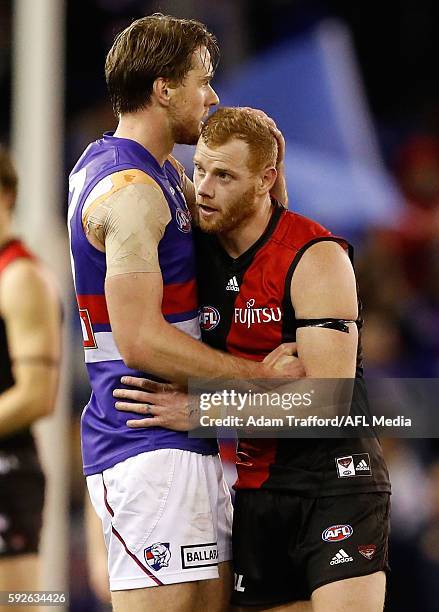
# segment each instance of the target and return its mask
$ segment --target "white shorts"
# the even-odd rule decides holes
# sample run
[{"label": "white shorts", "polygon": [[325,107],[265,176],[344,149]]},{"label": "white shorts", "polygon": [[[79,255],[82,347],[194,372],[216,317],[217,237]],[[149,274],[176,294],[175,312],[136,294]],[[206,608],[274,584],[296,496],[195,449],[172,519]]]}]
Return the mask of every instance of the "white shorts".
[{"label": "white shorts", "polygon": [[108,554],[108,565],[111,590],[125,590],[214,578],[218,578],[217,564],[231,559],[232,508],[229,490],[224,480],[221,462],[218,455],[203,455],[188,451],[173,449],[160,449],[131,457],[100,473],[87,477],[87,484],[92,503],[102,521]]}]

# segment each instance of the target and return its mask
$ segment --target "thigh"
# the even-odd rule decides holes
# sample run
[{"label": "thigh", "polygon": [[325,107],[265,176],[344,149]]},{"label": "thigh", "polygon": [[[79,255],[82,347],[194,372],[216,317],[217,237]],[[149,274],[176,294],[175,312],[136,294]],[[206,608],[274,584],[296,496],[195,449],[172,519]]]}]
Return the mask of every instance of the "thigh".
[{"label": "thigh", "polygon": [[[0,558],[0,592],[9,591],[32,591],[39,590],[40,584],[40,562],[37,554],[24,554],[22,555],[14,556],[7,558]],[[29,612],[29,605],[17,605],[4,607],[0,605],[0,610],[8,610],[12,609],[17,612]],[[38,606],[32,606],[32,610],[37,611],[43,609]]]},{"label": "thigh", "polygon": [[312,612],[326,612],[330,609],[333,612],[371,612],[383,612],[385,596],[386,576],[384,572],[378,572],[364,576],[342,580],[325,585],[315,590],[312,596]]},{"label": "thigh", "polygon": [[317,499],[307,527],[303,534],[300,559],[306,564],[307,581],[310,593],[315,592],[325,585],[334,584],[332,588],[334,592],[346,585],[348,580],[373,575],[379,576],[369,580],[361,581],[355,584],[382,583],[384,572],[388,571],[388,549],[390,496],[386,493],[363,493]]},{"label": "thigh", "polygon": [[39,558],[37,554],[26,554],[22,555],[0,559],[0,591],[15,590],[37,590],[39,583],[39,568],[40,570]]},{"label": "thigh", "polygon": [[225,562],[218,565],[219,578],[177,584],[165,585],[158,589],[151,589],[147,588],[131,590],[115,591],[111,593],[114,612],[143,612],[147,610],[154,610],[154,612],[207,612],[228,612],[230,608],[230,598],[232,583],[232,572],[230,562]]},{"label": "thigh", "polygon": [[[216,509],[212,512],[211,492],[218,488],[218,481],[212,482],[208,465],[213,458],[174,449],[161,449],[133,457],[99,474],[86,478],[92,502],[103,523],[105,541],[108,549],[110,586],[111,591],[132,591],[152,587],[194,582],[218,578],[219,547]],[[183,593],[196,592],[196,585],[189,585]],[[140,593],[133,593],[130,598],[140,597]],[[150,597],[161,597],[157,594]]]},{"label": "thigh", "polygon": [[229,561],[218,564],[219,579],[212,579],[198,582],[198,591],[196,600],[196,604],[191,612],[228,612],[230,608],[230,601],[233,584],[233,578],[232,563]]},{"label": "thigh", "polygon": [[112,591],[111,596],[113,608],[114,612],[144,612],[148,610],[154,610],[154,612],[193,612],[196,605],[198,591],[196,582],[163,585],[160,589],[142,588],[119,591]]},{"label": "thigh", "polygon": [[[261,607],[256,607],[252,606],[251,608],[251,612],[313,612],[312,604],[311,601],[305,601],[301,602],[298,602],[283,604],[279,606]],[[233,607],[231,612],[248,612],[250,608],[246,607]]]}]

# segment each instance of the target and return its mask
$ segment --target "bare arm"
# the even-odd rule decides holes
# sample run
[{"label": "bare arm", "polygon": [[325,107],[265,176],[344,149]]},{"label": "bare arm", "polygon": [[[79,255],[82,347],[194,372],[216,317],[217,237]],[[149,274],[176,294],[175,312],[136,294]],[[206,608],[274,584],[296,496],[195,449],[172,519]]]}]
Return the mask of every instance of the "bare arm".
[{"label": "bare arm", "polygon": [[[312,405],[295,406],[294,415],[301,419],[313,413],[318,416],[329,417],[346,412],[349,406],[353,387],[351,381],[355,377],[358,334],[355,323],[349,323],[349,333],[317,327],[306,327],[297,329],[297,351],[305,373],[303,379],[284,384],[279,384],[274,391],[276,395],[289,393],[306,394],[312,387],[314,392]],[[357,300],[355,276],[350,262],[344,250],[335,242],[321,242],[309,248],[298,265],[291,284],[291,299],[298,319],[311,319],[332,318],[356,321],[357,315]],[[150,392],[121,389],[114,392],[115,397],[140,402],[133,410],[133,404],[118,401],[116,408],[151,415],[155,418],[132,420],[128,423],[133,427],[147,427],[157,425],[182,429],[196,426],[195,419],[189,413],[190,407],[185,395],[174,389],[161,388],[156,385],[136,379],[128,379],[127,384],[146,389]],[[270,417],[283,417],[287,413],[272,403],[266,412]],[[209,416],[215,419],[225,415],[224,406],[211,406]],[[245,424],[247,417],[255,414],[255,408],[245,406],[238,414]],[[265,358],[268,364],[279,359],[279,348]],[[311,379],[328,379],[323,385]],[[347,383],[339,384],[338,379],[347,379]],[[253,391],[268,391],[253,386]]]},{"label": "bare arm", "polygon": [[273,375],[271,368],[214,350],[192,338],[167,322],[162,314],[163,283],[158,260],[158,246],[170,219],[169,209],[160,190],[150,184],[135,184],[121,189],[102,202],[87,219],[88,240],[101,243],[105,249],[107,264],[105,291],[109,315],[116,345],[128,367],[148,372],[181,383],[186,383],[189,377],[249,377]]},{"label": "bare arm", "polygon": [[[297,319],[337,318],[356,321],[358,314],[358,308],[355,277],[352,266],[347,255],[340,245],[331,241],[324,241],[316,244],[308,249],[301,259],[293,276],[291,287],[291,297]],[[356,325],[352,322],[349,326],[349,333],[317,327],[302,327],[297,330],[297,343],[298,353],[306,372],[306,377],[321,378],[351,378],[355,377],[358,334]]]},{"label": "bare arm", "polygon": [[53,281],[47,271],[33,261],[19,260],[10,265],[3,273],[0,289],[0,311],[6,325],[9,351],[12,359],[15,384],[0,395],[0,436],[11,434],[32,424],[35,420],[48,414],[54,409],[59,369],[61,324],[58,298]]},{"label": "bare arm", "polygon": [[221,376],[235,378],[242,378],[267,375],[263,365],[217,351],[198,341],[169,324],[162,315],[161,308],[163,286],[160,272],[148,274],[125,274],[108,278],[106,282],[106,291],[107,303],[116,343],[128,367],[148,372],[181,383],[186,383],[188,378],[196,376],[206,378]]}]

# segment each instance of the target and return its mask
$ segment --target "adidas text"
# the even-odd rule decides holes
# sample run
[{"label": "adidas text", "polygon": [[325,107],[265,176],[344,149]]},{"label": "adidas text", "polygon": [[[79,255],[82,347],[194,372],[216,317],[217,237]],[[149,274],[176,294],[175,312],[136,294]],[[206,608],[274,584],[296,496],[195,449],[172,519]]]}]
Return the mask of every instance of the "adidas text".
[{"label": "adidas text", "polygon": [[342,563],[353,562],[353,558],[346,553],[343,549],[340,549],[338,553],[334,556],[330,562],[330,565],[337,565]]}]

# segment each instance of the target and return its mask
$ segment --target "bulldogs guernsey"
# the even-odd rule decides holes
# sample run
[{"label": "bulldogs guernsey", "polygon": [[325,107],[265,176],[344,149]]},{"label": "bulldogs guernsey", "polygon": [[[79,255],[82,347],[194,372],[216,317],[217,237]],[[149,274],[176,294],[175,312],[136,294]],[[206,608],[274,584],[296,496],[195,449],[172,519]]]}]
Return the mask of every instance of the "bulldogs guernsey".
[{"label": "bulldogs guernsey", "polygon": [[130,429],[124,424],[128,418],[140,418],[135,414],[118,412],[114,406],[113,389],[121,386],[120,379],[124,374],[154,378],[147,373],[133,371],[126,366],[114,342],[105,300],[104,287],[106,268],[105,254],[94,248],[87,239],[83,230],[82,211],[127,185],[137,182],[155,183],[162,189],[171,213],[171,219],[159,244],[158,256],[164,284],[162,310],[166,320],[195,338],[200,338],[195,270],[194,249],[189,214],[179,183],[179,174],[168,160],[162,168],[144,147],[132,140],[114,137],[110,132],[101,139],[91,143],[77,163],[70,176],[68,221],[72,258],[72,267],[84,341],[85,360],[92,389],[91,397],[82,415],[81,432],[84,472],[86,476],[100,472],[130,457],[146,451],[167,448],[173,448],[205,454],[217,453],[216,441],[191,438],[185,433],[156,428],[146,429]]},{"label": "bulldogs guernsey", "polygon": [[[343,240],[332,236],[328,230],[309,219],[274,205],[272,217],[266,230],[256,243],[236,259],[232,259],[222,248],[215,236],[196,231],[197,259],[197,275],[201,309],[200,317],[203,340],[213,347],[244,358],[260,361],[281,343],[295,341],[297,325],[290,297],[291,280],[297,265],[307,248],[321,240],[335,240],[348,250],[350,246]],[[298,494],[311,497],[356,492],[390,491],[390,484],[379,441],[375,438],[361,439],[268,439],[240,439],[238,446],[236,490],[260,488],[293,491]],[[367,396],[362,376],[361,353],[360,348],[357,357],[356,387],[353,400],[358,411],[367,406]]]}]

